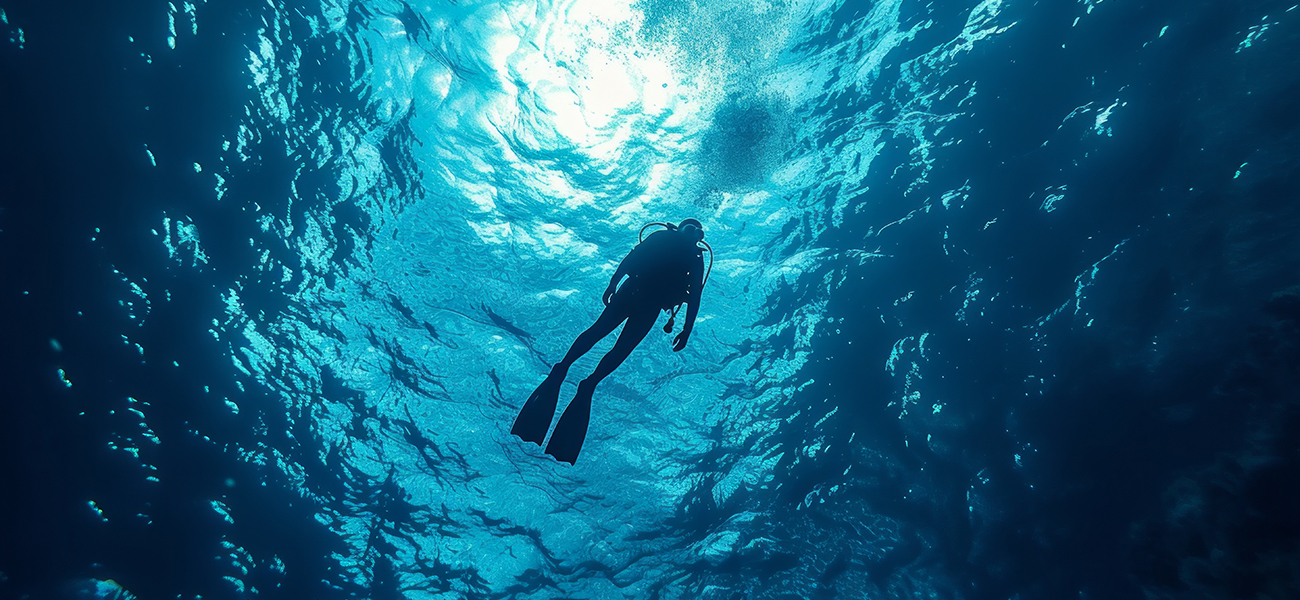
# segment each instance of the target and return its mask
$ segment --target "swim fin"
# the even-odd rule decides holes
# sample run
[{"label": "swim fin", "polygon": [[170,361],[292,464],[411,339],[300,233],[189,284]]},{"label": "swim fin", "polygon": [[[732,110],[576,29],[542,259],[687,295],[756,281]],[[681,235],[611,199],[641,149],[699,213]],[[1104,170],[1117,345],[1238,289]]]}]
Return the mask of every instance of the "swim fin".
[{"label": "swim fin", "polygon": [[557,407],[558,396],[563,378],[549,375],[533,393],[522,408],[510,432],[525,441],[532,442],[541,447],[544,441]]},{"label": "swim fin", "polygon": [[560,461],[575,464],[582,447],[588,428],[594,385],[584,381],[579,384],[576,396],[563,413],[546,448],[546,453]]}]

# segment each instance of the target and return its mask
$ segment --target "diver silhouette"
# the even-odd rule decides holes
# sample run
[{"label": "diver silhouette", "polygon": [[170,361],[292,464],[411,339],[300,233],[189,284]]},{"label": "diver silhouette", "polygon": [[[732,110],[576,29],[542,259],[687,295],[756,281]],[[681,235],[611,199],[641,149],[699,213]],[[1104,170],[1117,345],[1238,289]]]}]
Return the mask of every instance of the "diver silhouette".
[{"label": "diver silhouette", "polygon": [[689,341],[698,312],[701,292],[707,279],[702,252],[707,249],[710,254],[710,272],[714,253],[707,243],[700,247],[704,236],[702,223],[689,217],[677,225],[656,222],[646,225],[641,231],[656,225],[664,227],[639,242],[619,265],[602,297],[605,308],[594,324],[576,338],[568,352],[527,400],[514,423],[512,433],[524,440],[542,445],[556,409],[560,387],[573,363],[622,323],[626,323],[614,346],[600,361],[591,375],[579,383],[577,393],[562,415],[546,448],[546,453],[561,461],[575,464],[587,432],[593,393],[596,385],[621,365],[654,325],[660,311],[672,311],[664,333],[670,333],[680,305],[685,302],[688,308],[682,331],[673,339],[673,351],[681,351]]}]

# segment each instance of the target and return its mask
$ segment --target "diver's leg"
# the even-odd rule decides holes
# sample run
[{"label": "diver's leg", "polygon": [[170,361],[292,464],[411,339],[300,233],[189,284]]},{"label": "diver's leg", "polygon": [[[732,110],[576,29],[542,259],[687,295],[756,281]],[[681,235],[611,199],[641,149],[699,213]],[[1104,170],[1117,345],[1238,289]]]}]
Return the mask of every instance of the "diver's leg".
[{"label": "diver's leg", "polygon": [[614,346],[601,360],[591,375],[580,383],[579,390],[586,384],[592,389],[621,365],[652,328],[659,313],[659,309],[651,307],[629,316],[626,324]]},{"label": "diver's leg", "polygon": [[619,366],[652,328],[659,311],[652,307],[646,307],[630,316],[613,349],[602,358],[594,373],[579,384],[577,393],[562,415],[545,451],[558,460],[574,464],[584,442],[589,422],[592,397],[595,386]]},{"label": "diver's leg", "polygon": [[552,376],[557,376],[562,381],[573,363],[593,348],[595,344],[608,335],[621,323],[628,318],[627,302],[625,298],[620,298],[616,295],[615,299],[604,310],[594,324],[577,337],[562,360],[552,368]]},{"label": "diver's leg", "polygon": [[558,395],[569,368],[577,359],[587,352],[600,340],[613,331],[626,316],[626,298],[616,300],[606,307],[595,323],[585,331],[579,335],[562,361],[554,366],[551,371],[528,399],[514,422],[511,432],[523,440],[542,445],[549,429],[558,403]]}]

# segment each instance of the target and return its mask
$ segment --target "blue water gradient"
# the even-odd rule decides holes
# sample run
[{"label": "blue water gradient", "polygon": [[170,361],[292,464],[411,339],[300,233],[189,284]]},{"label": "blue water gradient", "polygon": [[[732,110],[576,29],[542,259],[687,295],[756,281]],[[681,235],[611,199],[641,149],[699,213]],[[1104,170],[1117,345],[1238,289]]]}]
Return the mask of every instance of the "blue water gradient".
[{"label": "blue water gradient", "polygon": [[[267,442],[246,450],[249,459],[284,469],[319,508],[318,518],[349,543],[336,557],[353,585],[371,584],[379,539],[387,560],[409,565],[432,559],[459,574],[443,584],[445,592],[487,594],[517,586],[592,597],[721,594],[743,582],[712,583],[710,571],[741,556],[791,564],[790,584],[811,590],[838,553],[770,539],[777,469],[838,450],[825,438],[839,406],[799,396],[812,378],[798,376],[817,335],[830,329],[824,305],[846,273],[814,273],[851,257],[861,263],[880,255],[864,247],[833,255],[820,240],[860,204],[884,135],[910,143],[913,186],[926,184],[934,149],[958,141],[939,137],[975,93],[974,83],[938,87],[958,57],[1011,28],[995,1],[973,7],[964,25],[897,66],[896,96],[837,115],[832,107],[879,84],[890,52],[934,25],[928,20],[904,23],[899,1],[864,12],[833,4],[678,7],[491,3],[477,5],[323,4],[320,15],[271,10],[247,60],[257,99],[233,140],[230,163],[282,150],[298,168],[286,203],[258,211],[266,241],[248,240],[263,256],[256,272],[221,294],[228,307],[212,332],[229,345],[235,368],[278,393],[291,416],[292,450]],[[719,256],[692,348],[676,357],[654,338],[601,391],[587,449],[576,469],[561,469],[506,434],[517,405],[600,309],[594,301],[642,222],[699,215]],[[892,356],[860,356],[877,371],[907,359],[897,414],[938,415],[944,403],[916,392],[924,348],[900,339]],[[899,541],[898,523],[869,513],[853,515],[863,529],[853,549],[864,561],[882,560]],[[374,503],[348,498],[382,479],[387,497],[410,505],[412,520],[381,526]],[[312,494],[306,463],[332,456],[347,495]],[[242,298],[244,286],[286,293],[290,309],[270,316]],[[820,482],[796,505],[804,510],[848,489],[854,480],[846,467],[840,478]],[[932,210],[931,199],[883,201],[910,211],[899,223]],[[397,587],[430,585],[426,574],[397,567]],[[770,306],[782,290],[811,285],[794,306]],[[352,77],[343,84],[323,65],[338,61]],[[903,585],[933,586],[923,574]]]},{"label": "blue water gradient", "polygon": [[[1225,455],[1251,474],[1246,447],[1283,448],[1288,401],[1268,404],[1228,366],[1289,358],[1286,308],[1299,254],[1291,229],[1297,123],[1292,110],[1300,9],[1274,4],[896,0],[448,2],[348,0],[222,2],[154,3],[113,33],[114,60],[139,81],[124,163],[147,174],[128,216],[86,219],[111,300],[113,355],[147,383],[122,383],[51,338],[61,392],[113,397],[84,403],[129,475],[76,501],[93,525],[140,532],[142,552],[216,557],[195,572],[97,564],[89,573],[146,597],[595,598],[1192,598],[1242,589],[1221,554],[1195,549],[1229,534],[1202,515]],[[597,392],[587,442],[576,466],[560,464],[508,432],[521,403],[601,310],[600,293],[646,222],[698,217],[717,256],[689,348],[677,354],[656,330]],[[0,11],[16,53],[38,52],[21,10]],[[574,366],[589,373],[612,339]],[[1260,556],[1289,549],[1251,541]]]}]

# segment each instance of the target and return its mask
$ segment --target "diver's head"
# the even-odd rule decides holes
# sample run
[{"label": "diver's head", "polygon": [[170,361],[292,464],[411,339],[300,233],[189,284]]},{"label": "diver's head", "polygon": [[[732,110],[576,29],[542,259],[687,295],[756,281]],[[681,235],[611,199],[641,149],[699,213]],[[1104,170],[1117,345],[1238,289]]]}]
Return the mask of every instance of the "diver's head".
[{"label": "diver's head", "polygon": [[696,219],[692,218],[688,218],[681,221],[678,226],[678,230],[685,233],[689,236],[693,236],[697,242],[703,240],[704,234],[702,223]]}]

